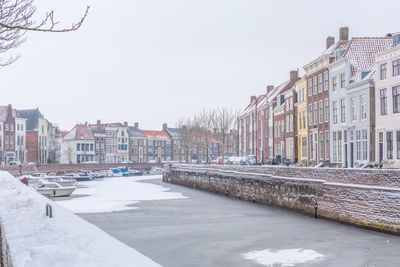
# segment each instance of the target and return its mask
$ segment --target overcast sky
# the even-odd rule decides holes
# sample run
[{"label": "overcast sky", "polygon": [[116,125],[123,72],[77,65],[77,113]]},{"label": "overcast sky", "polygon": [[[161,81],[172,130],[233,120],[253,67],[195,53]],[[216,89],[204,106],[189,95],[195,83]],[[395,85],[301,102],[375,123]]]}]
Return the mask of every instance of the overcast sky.
[{"label": "overcast sky", "polygon": [[252,95],[264,93],[267,84],[278,85],[288,79],[290,70],[299,69],[303,75],[302,67],[324,50],[326,37],[332,35],[337,39],[340,26],[350,26],[350,36],[383,36],[389,32],[400,31],[399,17],[400,1],[320,1],[282,0],[278,1],[260,0],[142,0],[110,1],[100,0],[89,2],[78,0],[36,0],[39,12],[55,7],[57,17],[63,22],[68,24],[81,15],[87,3],[92,6],[86,22],[77,32],[64,34],[32,33],[25,44],[13,52],[21,54],[21,58],[12,65],[1,69],[2,105],[10,104],[19,109],[39,107],[42,112],[50,121],[58,123],[63,130],[70,130],[76,122],[94,122],[98,119],[109,122],[120,121],[139,122],[142,129],[161,129],[163,121],[174,127],[178,118],[196,113],[203,108],[227,106],[237,109],[243,109]]}]

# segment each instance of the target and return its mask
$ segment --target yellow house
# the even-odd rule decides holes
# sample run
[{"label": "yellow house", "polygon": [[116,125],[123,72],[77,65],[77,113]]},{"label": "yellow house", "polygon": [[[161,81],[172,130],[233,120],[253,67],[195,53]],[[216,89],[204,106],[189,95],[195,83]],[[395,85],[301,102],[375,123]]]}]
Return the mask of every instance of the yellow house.
[{"label": "yellow house", "polygon": [[307,107],[307,79],[304,77],[297,82],[296,81],[297,103],[297,119],[298,141],[298,156],[299,166],[306,166],[308,158],[308,130]]},{"label": "yellow house", "polygon": [[120,163],[125,163],[129,161],[129,143],[128,126],[127,122],[124,122],[124,126],[118,127],[117,138],[117,161]]}]

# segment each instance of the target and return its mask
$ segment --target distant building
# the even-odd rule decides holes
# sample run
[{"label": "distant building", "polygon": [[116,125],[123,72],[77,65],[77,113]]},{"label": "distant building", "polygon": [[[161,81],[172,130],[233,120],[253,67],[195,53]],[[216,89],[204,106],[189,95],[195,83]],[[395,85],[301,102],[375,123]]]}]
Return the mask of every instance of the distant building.
[{"label": "distant building", "polygon": [[118,127],[117,138],[117,162],[127,162],[129,159],[129,141],[128,128],[128,124],[129,123],[125,122],[122,126]]},{"label": "distant building", "polygon": [[129,126],[128,128],[129,142],[129,153],[130,155],[129,160],[130,160],[134,163],[142,163],[147,162],[147,136],[139,129],[139,125],[136,121],[135,126]]},{"label": "distant building", "polygon": [[61,158],[61,163],[66,164],[77,164],[87,162],[91,162],[95,161],[95,140],[88,126],[84,124],[78,124],[64,136],[62,141]]},{"label": "distant building", "polygon": [[307,81],[305,77],[301,79],[296,83],[297,101],[296,107],[297,119],[297,136],[298,152],[297,150],[298,156],[298,161],[302,163],[301,166],[306,166],[308,161],[308,130],[307,95]]},{"label": "distant building", "polygon": [[[21,152],[20,148],[16,149],[17,146],[15,141],[17,136],[21,136],[16,134],[16,114],[15,110],[13,110],[11,105],[7,106],[0,106],[0,134],[1,138],[0,143],[0,159],[3,164],[7,164],[12,161],[19,159],[20,153],[16,156],[16,151]],[[18,124],[23,123],[23,120],[17,119]]]},{"label": "distant building", "polygon": [[38,109],[16,110],[19,116],[26,119],[26,137],[27,161],[36,163],[43,164],[47,163],[49,154],[48,137],[48,122]]},{"label": "distant building", "polygon": [[172,128],[168,127],[166,123],[164,123],[163,126],[163,131],[166,132],[171,140],[171,154],[172,152],[171,160],[174,161],[184,162],[185,160],[185,152],[181,144],[180,128]]},{"label": "distant building", "polygon": [[62,135],[60,130],[58,124],[49,122],[48,127],[48,158],[50,163],[60,163],[61,159],[61,153]]},{"label": "distant building", "polygon": [[105,163],[106,161],[106,131],[104,127],[101,127],[101,122],[99,119],[96,126],[90,128],[91,131],[95,140],[95,161],[99,163]]},{"label": "distant building", "polygon": [[167,134],[163,131],[146,130],[142,130],[142,131],[147,137],[147,158],[148,162],[155,162],[170,161],[172,156],[171,153],[172,153],[171,146],[171,140]]}]

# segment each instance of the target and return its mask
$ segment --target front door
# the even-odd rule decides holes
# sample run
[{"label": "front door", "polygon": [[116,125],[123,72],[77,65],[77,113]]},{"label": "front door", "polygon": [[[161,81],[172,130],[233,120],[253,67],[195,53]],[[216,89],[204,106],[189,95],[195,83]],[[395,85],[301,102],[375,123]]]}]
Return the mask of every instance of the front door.
[{"label": "front door", "polygon": [[347,144],[345,144],[344,152],[345,162],[345,168],[349,167],[348,166],[348,157],[347,153],[348,149]]},{"label": "front door", "polygon": [[379,143],[379,162],[382,162],[383,160],[383,143]]}]

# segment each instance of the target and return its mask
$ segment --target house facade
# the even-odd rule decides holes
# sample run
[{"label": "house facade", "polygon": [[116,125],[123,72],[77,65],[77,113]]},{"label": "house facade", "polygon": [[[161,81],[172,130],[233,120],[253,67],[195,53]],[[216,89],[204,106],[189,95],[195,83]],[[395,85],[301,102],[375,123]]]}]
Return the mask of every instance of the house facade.
[{"label": "house facade", "polygon": [[129,140],[129,148],[130,156],[129,160],[130,160],[134,163],[143,163],[147,162],[147,137],[139,128],[139,127],[138,123],[135,123],[135,126],[129,126],[128,128]]},{"label": "house facade", "polygon": [[128,127],[128,123],[124,122],[123,126],[118,127],[117,136],[117,162],[127,162],[129,159],[129,142]]},{"label": "house facade", "polygon": [[297,148],[298,160],[301,166],[306,166],[308,161],[308,129],[307,94],[307,79],[304,77],[297,82],[296,82],[297,104],[296,102],[297,126]]},{"label": "house facade", "polygon": [[63,137],[61,149],[61,164],[78,164],[86,162],[91,162],[95,161],[95,140],[90,129],[87,124],[78,124]]},{"label": "house facade", "polygon": [[375,114],[376,132],[375,139],[376,145],[375,160],[382,163],[384,167],[395,168],[400,168],[400,87],[400,34],[395,34],[392,36],[393,40],[392,47],[384,51],[377,54],[375,60],[375,104],[376,110]]},{"label": "house facade", "polygon": [[170,161],[172,156],[171,153],[172,153],[171,146],[171,140],[167,134],[163,131],[146,130],[142,130],[142,131],[147,137],[147,162],[155,162]]}]

